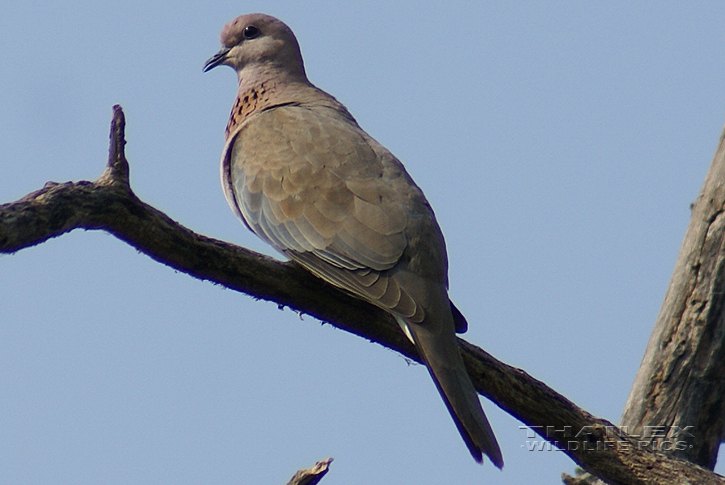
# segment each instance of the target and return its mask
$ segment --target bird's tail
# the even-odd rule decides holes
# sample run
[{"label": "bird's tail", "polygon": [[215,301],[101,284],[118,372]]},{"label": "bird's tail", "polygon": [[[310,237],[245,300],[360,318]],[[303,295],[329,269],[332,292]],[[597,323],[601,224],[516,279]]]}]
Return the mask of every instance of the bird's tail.
[{"label": "bird's tail", "polygon": [[478,395],[465,368],[454,332],[452,331],[453,319],[449,312],[438,317],[451,319],[450,328],[438,322],[428,322],[428,317],[420,324],[410,323],[406,324],[416,346],[421,354],[434,381],[462,437],[474,459],[481,464],[484,452],[498,469],[503,467],[503,458],[495,436],[482,408]]}]

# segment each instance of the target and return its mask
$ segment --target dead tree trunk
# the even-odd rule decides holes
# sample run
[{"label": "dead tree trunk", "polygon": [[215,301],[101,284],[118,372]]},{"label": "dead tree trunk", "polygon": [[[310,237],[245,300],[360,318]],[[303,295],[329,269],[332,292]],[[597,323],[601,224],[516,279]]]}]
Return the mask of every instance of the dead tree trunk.
[{"label": "dead tree trunk", "polygon": [[714,468],[725,422],[725,305],[725,135],[724,130],[719,145],[701,191],[692,207],[692,215],[664,301],[621,418],[621,426],[659,451],[672,451],[674,455],[710,469]]}]

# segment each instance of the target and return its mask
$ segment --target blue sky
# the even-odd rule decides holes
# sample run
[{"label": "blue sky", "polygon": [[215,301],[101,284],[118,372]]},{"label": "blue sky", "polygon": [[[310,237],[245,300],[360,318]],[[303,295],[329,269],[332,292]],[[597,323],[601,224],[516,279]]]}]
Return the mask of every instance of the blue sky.
[{"label": "blue sky", "polygon": [[[217,50],[221,25],[237,15],[261,10],[287,21],[299,38],[310,80],[342,100],[370,134],[396,154],[426,193],[448,240],[451,295],[471,323],[466,338],[509,364],[522,368],[596,415],[617,423],[661,304],[695,198],[706,173],[725,119],[725,70],[722,59],[724,4],[720,2],[442,2],[424,6],[417,2],[195,2],[4,2],[0,15],[0,202],[11,202],[51,181],[97,179],[104,167],[112,104],[125,107],[132,186],[138,196],[194,231],[273,254],[233,217],[218,185],[218,162],[227,115],[235,96],[235,74],[228,68],[201,73],[203,62]],[[393,352],[303,316],[172,271],[105,233],[78,231],[0,259],[0,483],[285,483],[296,470],[328,456],[336,458],[324,483],[560,483],[560,472],[573,472],[574,464],[559,451],[527,452],[527,434],[519,422],[483,400],[507,461],[503,472],[472,462],[425,370]]]}]

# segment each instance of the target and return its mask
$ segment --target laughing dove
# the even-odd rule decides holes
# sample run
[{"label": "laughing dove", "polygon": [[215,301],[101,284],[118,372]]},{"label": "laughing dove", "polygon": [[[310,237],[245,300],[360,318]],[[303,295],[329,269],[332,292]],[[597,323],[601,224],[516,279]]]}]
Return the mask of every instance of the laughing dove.
[{"label": "laughing dove", "polygon": [[287,25],[269,15],[253,14],[238,17],[224,26],[221,35],[222,49],[205,63],[205,71],[224,64],[237,70],[239,89],[228,123],[221,165],[222,186],[231,208],[256,235],[318,277],[389,312],[418,349],[473,458],[480,463],[484,452],[498,468],[504,466],[501,452],[461,358],[455,334],[466,330],[466,321],[447,296],[447,258],[444,239],[429,203],[396,157],[367,134],[338,100],[308,82],[297,40]]}]

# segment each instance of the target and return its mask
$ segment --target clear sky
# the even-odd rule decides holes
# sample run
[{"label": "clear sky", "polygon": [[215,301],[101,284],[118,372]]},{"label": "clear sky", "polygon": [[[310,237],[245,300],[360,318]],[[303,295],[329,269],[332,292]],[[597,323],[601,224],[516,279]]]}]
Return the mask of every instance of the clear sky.
[{"label": "clear sky", "polygon": [[[11,202],[51,181],[96,179],[104,168],[112,104],[125,107],[132,187],[141,198],[197,232],[271,254],[230,212],[218,184],[218,163],[226,120],[237,88],[235,74],[226,67],[202,74],[203,62],[219,49],[218,34],[223,24],[238,14],[262,11],[287,21],[299,38],[310,79],[345,103],[362,126],[404,162],[435,208],[449,248],[451,295],[471,323],[465,338],[540,379],[597,416],[617,423],[663,298],[689,216],[725,121],[724,2],[446,2],[218,1],[38,2],[3,2],[0,11],[0,202]],[[472,461],[424,368],[391,351],[287,310],[170,270],[105,233],[78,231],[0,259],[0,483],[284,484],[297,469],[329,456],[336,458],[324,484],[560,483],[560,472],[572,472],[575,464],[559,451],[531,451],[522,424],[483,400],[507,461],[503,471]]]}]

